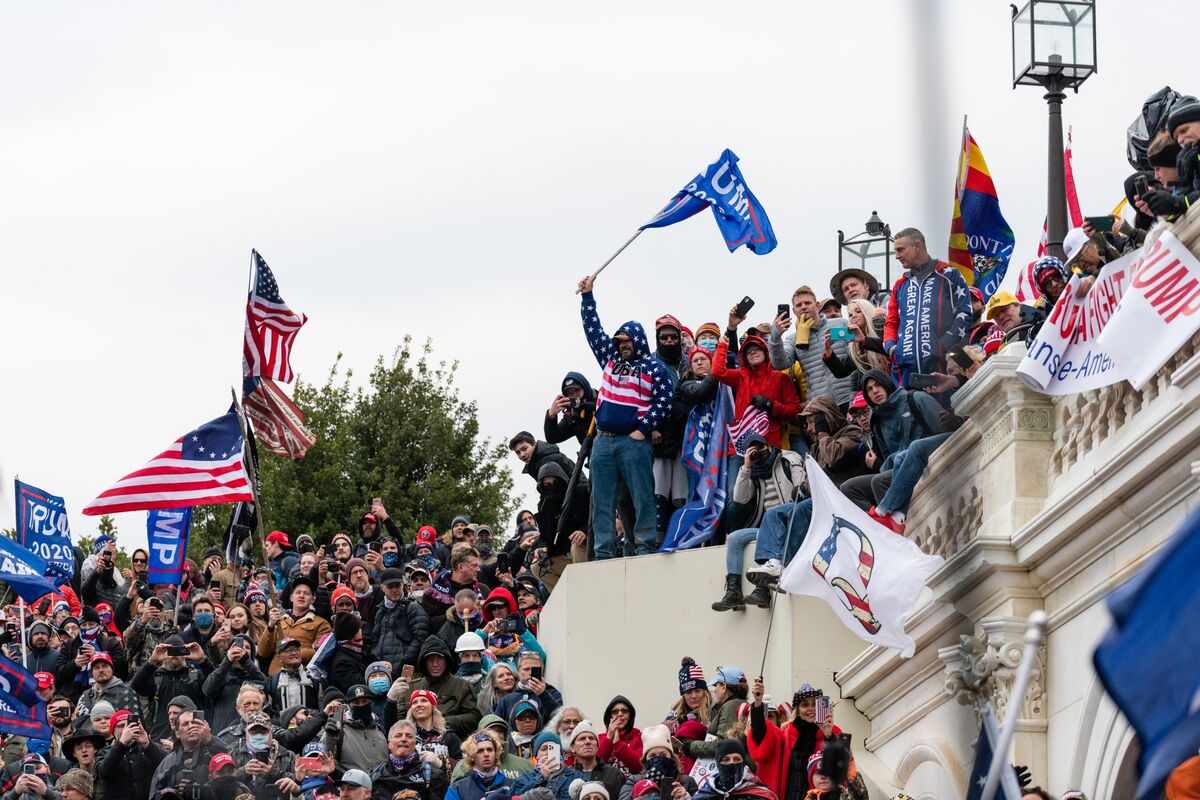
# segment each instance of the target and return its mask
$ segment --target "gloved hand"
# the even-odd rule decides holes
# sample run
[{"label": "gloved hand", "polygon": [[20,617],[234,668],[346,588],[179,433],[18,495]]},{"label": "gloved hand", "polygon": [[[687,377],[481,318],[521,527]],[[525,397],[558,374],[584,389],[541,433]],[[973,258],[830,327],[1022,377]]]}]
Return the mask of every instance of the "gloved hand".
[{"label": "gloved hand", "polygon": [[387,693],[388,700],[392,702],[398,702],[403,697],[408,696],[410,685],[408,680],[401,676],[393,682]]},{"label": "gloved hand", "polygon": [[769,414],[773,406],[773,401],[761,394],[757,394],[750,400],[750,406]]},{"label": "gloved hand", "polygon": [[805,316],[801,316],[796,318],[795,344],[798,346],[807,347],[809,343],[811,331],[817,322]]},{"label": "gloved hand", "polygon": [[1173,195],[1166,191],[1158,190],[1149,193],[1143,199],[1156,216],[1172,217],[1187,211],[1187,205],[1184,199]]},{"label": "gloved hand", "polygon": [[1029,786],[1032,782],[1032,777],[1029,768],[1024,765],[1017,765],[1011,765],[1017,778],[1019,786],[1022,790]]}]

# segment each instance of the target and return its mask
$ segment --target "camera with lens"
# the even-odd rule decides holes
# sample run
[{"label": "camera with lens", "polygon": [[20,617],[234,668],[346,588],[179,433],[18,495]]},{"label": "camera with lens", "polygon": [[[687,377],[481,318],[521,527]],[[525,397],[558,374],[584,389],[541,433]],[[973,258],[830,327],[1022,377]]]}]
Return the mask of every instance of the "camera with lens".
[{"label": "camera with lens", "polygon": [[520,627],[520,623],[518,619],[513,616],[497,621],[497,633],[503,633],[518,634],[521,632]]}]

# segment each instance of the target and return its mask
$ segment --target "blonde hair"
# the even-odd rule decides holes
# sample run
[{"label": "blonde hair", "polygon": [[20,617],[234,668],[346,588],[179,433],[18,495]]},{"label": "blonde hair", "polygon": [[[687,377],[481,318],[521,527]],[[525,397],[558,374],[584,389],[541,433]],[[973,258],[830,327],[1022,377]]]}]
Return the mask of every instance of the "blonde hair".
[{"label": "blonde hair", "polygon": [[685,720],[689,714],[696,714],[698,720],[707,726],[712,706],[712,697],[710,692],[705,691],[699,709],[693,712],[687,704],[686,700],[682,695],[672,709],[673,718],[676,722]]},{"label": "blonde hair", "polygon": [[[851,341],[847,350],[851,360],[859,371],[864,372],[873,369],[888,371],[888,363],[886,358],[878,353],[866,350],[865,347],[860,347],[857,342]],[[851,308],[857,308],[864,317],[863,333],[866,338],[879,339],[872,322],[877,310],[876,306],[867,300],[862,298],[848,301],[846,308],[847,320]]]},{"label": "blonde hair", "polygon": [[468,768],[475,768],[475,757],[479,744],[475,737],[486,736],[492,743],[495,751],[497,764],[504,755],[504,748],[498,736],[490,730],[486,729],[482,729],[471,734],[462,745],[462,749]]},{"label": "blonde hair", "polygon": [[[437,705],[431,703],[431,714],[430,725],[426,730],[439,734],[444,734],[447,730],[447,724],[443,715]],[[412,707],[410,704],[404,719],[411,723],[419,730],[420,725],[414,716]]]}]

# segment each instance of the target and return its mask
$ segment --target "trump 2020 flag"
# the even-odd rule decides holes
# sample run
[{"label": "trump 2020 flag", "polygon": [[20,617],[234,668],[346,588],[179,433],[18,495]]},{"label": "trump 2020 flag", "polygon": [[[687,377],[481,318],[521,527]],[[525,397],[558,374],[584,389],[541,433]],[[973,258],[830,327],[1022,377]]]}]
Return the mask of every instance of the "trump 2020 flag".
[{"label": "trump 2020 flag", "polygon": [[730,253],[744,245],[752,252],[759,255],[770,253],[778,244],[767,214],[747,185],[737,165],[738,157],[728,148],[707,169],[676,194],[658,214],[639,229],[665,227],[684,220],[710,206]]},{"label": "trump 2020 flag", "polygon": [[37,691],[37,678],[19,663],[4,656],[0,656],[0,693],[6,694],[18,702],[28,706],[34,705],[40,701]]},{"label": "trump 2020 flag", "polygon": [[48,565],[44,559],[0,534],[0,576],[16,594],[27,602],[32,603],[45,595],[56,591],[56,586],[47,579]]},{"label": "trump 2020 flag", "polygon": [[20,544],[46,560],[48,568],[47,576],[58,587],[73,577],[75,559],[64,499],[44,491],[32,485],[16,480],[15,484],[17,531]]},{"label": "trump 2020 flag", "polygon": [[813,505],[811,523],[801,547],[780,577],[780,586],[789,593],[807,595],[824,599],[848,628],[871,644],[899,649],[903,658],[911,658],[915,649],[914,640],[904,631],[905,623],[927,579],[944,561],[941,557],[924,554],[915,543],[877,523],[842,494],[809,455],[806,464]]},{"label": "trump 2020 flag", "polygon": [[46,718],[46,703],[39,698],[36,703],[24,704],[5,692],[0,691],[0,732],[36,739],[50,739],[51,731]]},{"label": "trump 2020 flag", "polygon": [[157,509],[149,511],[147,521],[147,539],[149,552],[148,579],[149,584],[179,584],[182,578],[192,515],[192,507],[176,509]]},{"label": "trump 2020 flag", "polygon": [[230,503],[252,499],[250,482],[243,460],[244,439],[236,413],[232,408],[229,412],[180,437],[166,450],[137,470],[122,478],[83,509],[85,516],[136,510],[181,508],[205,504]]},{"label": "trump 2020 flag", "polygon": [[695,547],[712,538],[726,502],[727,462],[726,453],[729,443],[728,421],[734,412],[732,394],[728,387],[720,386],[715,399],[715,409],[711,419],[697,435],[707,437],[704,462],[690,500],[687,504],[673,513],[660,552],[668,552]]},{"label": "trump 2020 flag", "polygon": [[1138,798],[1159,797],[1159,791],[1170,772],[1200,749],[1200,660],[1186,655],[1200,647],[1200,581],[1196,581],[1196,564],[1200,562],[1200,512],[1196,512],[1137,575],[1111,593],[1106,602],[1114,624],[1093,654],[1095,669],[1105,689],[1136,732],[1140,744]]}]

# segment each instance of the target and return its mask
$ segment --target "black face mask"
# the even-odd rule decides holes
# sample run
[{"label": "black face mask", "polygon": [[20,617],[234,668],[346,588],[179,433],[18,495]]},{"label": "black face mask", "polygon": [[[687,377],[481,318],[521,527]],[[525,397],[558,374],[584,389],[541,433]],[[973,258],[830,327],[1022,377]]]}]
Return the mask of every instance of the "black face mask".
[{"label": "black face mask", "polygon": [[660,342],[658,345],[658,352],[664,360],[673,365],[678,363],[682,357],[682,343],[664,344]]},{"label": "black face mask", "polygon": [[371,722],[373,711],[370,704],[358,706],[354,705],[350,706],[350,713],[353,720],[361,722]]},{"label": "black face mask", "polygon": [[731,764],[719,764],[716,782],[717,787],[724,791],[729,791],[740,781],[743,771],[744,763],[733,763]]},{"label": "black face mask", "polygon": [[663,756],[654,756],[646,764],[645,776],[657,781],[666,778],[675,778],[678,774],[678,769],[673,759]]}]

